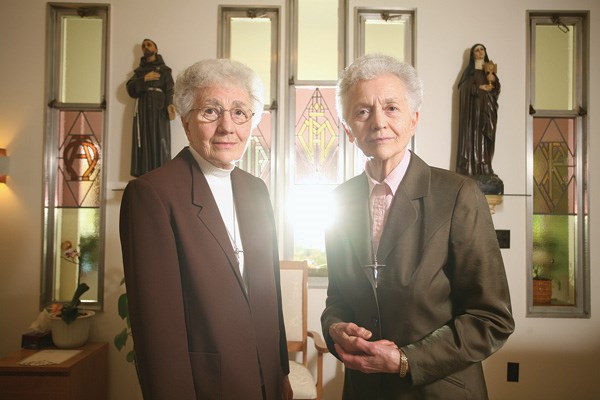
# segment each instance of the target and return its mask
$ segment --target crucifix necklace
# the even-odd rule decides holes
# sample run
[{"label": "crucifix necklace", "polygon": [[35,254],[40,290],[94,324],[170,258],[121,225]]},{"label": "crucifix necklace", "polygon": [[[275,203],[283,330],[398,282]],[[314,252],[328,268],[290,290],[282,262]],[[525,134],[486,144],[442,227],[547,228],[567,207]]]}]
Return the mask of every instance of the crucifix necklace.
[{"label": "crucifix necklace", "polygon": [[[365,265],[365,268],[371,269],[372,271],[375,288],[377,288],[379,279],[381,275],[381,269],[387,266],[384,264],[380,264],[377,259],[377,251],[376,244],[378,248],[381,234],[381,226],[384,222],[385,212],[385,198],[379,195],[378,194],[372,204],[370,201],[370,236],[372,260],[373,260],[372,264]],[[373,196],[377,190],[379,193],[383,188],[385,193],[385,186],[378,184],[373,189]],[[377,238],[376,237],[376,228],[379,228]],[[374,211],[377,215],[373,215]]]},{"label": "crucifix necklace", "polygon": [[240,260],[240,253],[243,253],[243,249],[241,244],[241,242],[239,247],[238,248],[237,240],[237,236],[236,221],[237,221],[235,205],[235,201],[233,201],[233,208],[232,206],[233,214],[233,237],[232,234],[228,231],[230,230],[226,228],[228,235],[233,246],[233,251],[239,263]]},{"label": "crucifix necklace", "polygon": [[373,264],[369,264],[364,266],[367,268],[372,269],[372,270],[375,286],[376,289],[378,287],[378,283],[382,267],[383,268],[387,266],[384,264],[380,264],[378,263],[376,253],[372,253],[374,254],[373,258],[374,258]]},{"label": "crucifix necklace", "polygon": [[370,231],[371,241],[371,248],[373,263],[365,265],[365,268],[372,269],[372,271],[375,287],[377,289],[381,271],[382,267],[383,268],[387,266],[384,264],[380,264],[377,259],[377,251],[375,248],[373,237],[373,227]]}]

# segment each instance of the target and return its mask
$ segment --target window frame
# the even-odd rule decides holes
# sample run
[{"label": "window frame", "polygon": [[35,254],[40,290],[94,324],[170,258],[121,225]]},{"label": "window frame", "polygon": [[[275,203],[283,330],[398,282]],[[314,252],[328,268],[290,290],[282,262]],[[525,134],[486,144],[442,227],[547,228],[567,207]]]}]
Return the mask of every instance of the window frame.
[{"label": "window frame", "polygon": [[[45,113],[43,190],[48,203],[42,205],[42,218],[43,222],[42,241],[43,245],[41,267],[41,281],[40,308],[45,308],[58,300],[54,298],[55,289],[54,284],[57,266],[55,262],[57,245],[55,234],[55,206],[52,201],[56,192],[57,180],[57,151],[59,132],[59,114],[64,111],[102,111],[102,149],[108,148],[108,113],[106,107],[106,97],[108,77],[108,70],[110,5],[92,5],[84,3],[47,3],[47,25],[46,44],[47,54],[45,82],[46,86],[45,94],[47,107]],[[62,57],[61,47],[63,31],[61,21],[63,17],[76,15],[81,17],[90,16],[100,17],[103,21],[102,32],[102,52],[100,84],[100,103],[78,103],[60,102],[61,69]],[[97,287],[91,289],[97,292],[96,301],[81,300],[85,308],[100,311],[104,308],[104,280],[105,216],[106,168],[107,162],[106,151],[102,151],[100,157],[101,163],[99,197],[98,266]]]},{"label": "window frame", "polygon": [[231,6],[219,5],[218,12],[217,57],[222,58],[231,58],[231,49],[230,22],[232,18],[245,18],[266,17],[272,20],[271,35],[271,73],[269,85],[270,90],[269,99],[265,99],[263,111],[271,114],[271,137],[272,139],[270,152],[270,182],[265,182],[270,189],[271,200],[276,204],[278,175],[277,171],[279,147],[281,137],[277,134],[281,123],[279,113],[280,104],[279,95],[279,91],[280,87],[279,83],[280,54],[280,42],[279,38],[281,26],[280,17],[280,7],[262,6]]},{"label": "window frame", "polygon": [[[590,318],[590,308],[589,207],[589,197],[588,188],[589,176],[587,150],[589,143],[587,109],[588,98],[589,48],[589,12],[549,11],[540,12],[528,10],[527,19],[529,26],[527,33],[527,67],[528,75],[527,96],[529,108],[527,119],[527,193],[531,193],[527,199],[527,310],[526,317],[579,318]],[[533,305],[533,298],[533,194],[534,190],[533,175],[534,160],[533,153],[533,123],[535,118],[573,118],[576,128],[576,142],[577,216],[577,243],[575,253],[576,264],[574,268],[576,281],[574,287],[576,292],[574,305]],[[573,105],[573,110],[555,110],[535,109],[535,29],[537,25],[557,25],[555,17],[559,17],[563,23],[573,23],[576,28],[574,59],[575,66],[574,75],[575,79]]]}]

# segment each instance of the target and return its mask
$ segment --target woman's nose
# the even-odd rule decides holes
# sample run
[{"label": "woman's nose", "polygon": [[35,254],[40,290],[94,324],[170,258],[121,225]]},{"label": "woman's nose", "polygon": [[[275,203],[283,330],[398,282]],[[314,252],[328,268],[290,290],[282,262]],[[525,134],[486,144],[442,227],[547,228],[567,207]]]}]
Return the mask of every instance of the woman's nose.
[{"label": "woman's nose", "polygon": [[383,129],[386,125],[387,118],[382,108],[377,107],[372,111],[371,115],[372,121],[372,128],[376,130],[378,130]]}]

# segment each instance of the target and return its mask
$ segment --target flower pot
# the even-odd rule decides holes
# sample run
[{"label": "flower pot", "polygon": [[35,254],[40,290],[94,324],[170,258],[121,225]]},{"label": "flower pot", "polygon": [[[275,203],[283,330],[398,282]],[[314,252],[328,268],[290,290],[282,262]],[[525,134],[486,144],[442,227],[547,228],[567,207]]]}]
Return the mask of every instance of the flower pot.
[{"label": "flower pot", "polygon": [[55,346],[59,348],[73,348],[80,347],[88,341],[91,326],[95,312],[88,310],[84,310],[80,316],[69,324],[65,323],[61,318],[50,314],[52,339]]},{"label": "flower pot", "polygon": [[551,303],[552,293],[552,279],[533,279],[533,305],[545,305]]}]

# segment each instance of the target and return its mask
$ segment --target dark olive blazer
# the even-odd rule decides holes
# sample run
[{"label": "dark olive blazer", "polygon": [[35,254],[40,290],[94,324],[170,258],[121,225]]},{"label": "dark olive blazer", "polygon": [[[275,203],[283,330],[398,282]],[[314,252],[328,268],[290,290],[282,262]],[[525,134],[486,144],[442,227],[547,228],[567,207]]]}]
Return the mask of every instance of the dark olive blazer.
[{"label": "dark olive blazer", "polygon": [[499,349],[514,329],[508,286],[502,259],[486,199],[472,179],[430,166],[412,153],[411,162],[392,202],[378,251],[378,261],[385,264],[375,289],[372,272],[363,266],[372,264],[369,233],[370,225],[367,176],[363,174],[348,181],[335,191],[340,213],[336,222],[326,236],[329,283],[326,307],[322,315],[323,332],[330,350],[336,355],[328,330],[334,322],[353,322],[372,331],[374,340],[387,339],[402,347],[408,357],[411,372],[410,377],[402,379],[395,374],[366,374],[350,370],[345,371],[344,399],[486,399],[487,395],[481,361]]},{"label": "dark olive blazer", "polygon": [[145,400],[240,399],[262,400],[261,380],[269,400],[281,399],[281,382],[289,367],[280,297],[278,252],[272,208],[266,187],[262,181],[237,168],[231,174],[233,193],[245,258],[245,280],[240,274],[237,260],[217,205],[206,180],[187,147],[166,164],[130,182],[124,192],[121,208],[120,229],[127,293],[140,383]]}]

